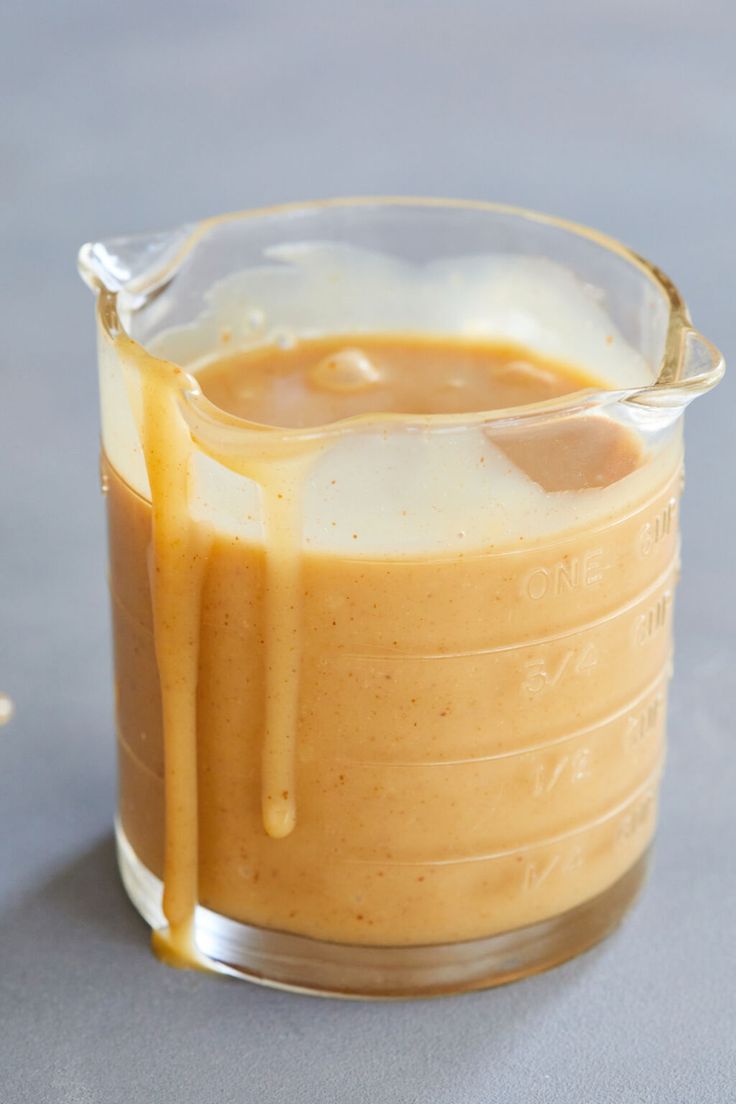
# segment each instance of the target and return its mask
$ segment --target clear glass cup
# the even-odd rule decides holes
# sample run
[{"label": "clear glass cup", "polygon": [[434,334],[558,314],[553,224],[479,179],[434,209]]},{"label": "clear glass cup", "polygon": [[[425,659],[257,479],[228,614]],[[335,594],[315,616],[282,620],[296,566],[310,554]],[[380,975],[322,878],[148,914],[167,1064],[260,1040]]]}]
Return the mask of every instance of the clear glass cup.
[{"label": "clear glass cup", "polygon": [[[492,985],[544,969],[587,948],[615,927],[640,889],[654,828],[663,755],[682,474],[682,413],[722,375],[722,357],[692,326],[680,294],[657,269],[604,235],[545,216],[491,204],[409,199],[367,199],[295,205],[216,218],[169,233],[85,245],[80,270],[98,297],[103,489],[107,492],[120,788],[117,832],[121,878],[163,958],[283,987],[324,993],[386,997],[452,992]],[[582,368],[602,385],[514,409],[458,415],[362,415],[314,429],[286,429],[250,424],[213,406],[198,388],[197,366],[219,351],[338,333],[402,332],[502,340]]]}]

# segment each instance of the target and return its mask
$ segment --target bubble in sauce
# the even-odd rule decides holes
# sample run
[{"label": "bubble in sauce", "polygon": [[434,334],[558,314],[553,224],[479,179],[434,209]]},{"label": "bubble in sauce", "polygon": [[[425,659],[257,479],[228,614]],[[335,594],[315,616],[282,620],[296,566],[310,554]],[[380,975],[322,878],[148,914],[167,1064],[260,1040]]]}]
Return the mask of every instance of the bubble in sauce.
[{"label": "bubble in sauce", "polygon": [[0,726],[9,722],[14,714],[14,704],[12,700],[7,694],[0,692]]},{"label": "bubble in sauce", "polygon": [[273,339],[278,348],[285,350],[293,349],[297,344],[297,338],[290,330],[282,329],[274,332]]},{"label": "bubble in sauce", "polygon": [[260,308],[254,307],[247,312],[245,319],[245,330],[254,334],[260,332],[264,329],[266,320],[264,311]]},{"label": "bubble in sauce", "polygon": [[354,392],[364,390],[379,383],[382,378],[379,370],[362,350],[355,348],[347,348],[326,356],[309,370],[309,382],[314,386],[327,391],[344,392]]},{"label": "bubble in sauce", "polygon": [[250,381],[247,381],[233,389],[233,393],[241,403],[251,401],[257,397],[262,389]]}]

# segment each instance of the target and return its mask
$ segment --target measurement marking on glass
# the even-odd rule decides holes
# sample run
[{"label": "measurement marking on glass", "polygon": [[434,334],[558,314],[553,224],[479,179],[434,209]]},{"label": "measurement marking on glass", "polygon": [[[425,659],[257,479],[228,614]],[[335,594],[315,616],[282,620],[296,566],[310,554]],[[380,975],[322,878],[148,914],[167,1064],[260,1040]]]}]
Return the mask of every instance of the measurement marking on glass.
[{"label": "measurement marking on glass", "polygon": [[[475,764],[508,758],[514,758],[554,748],[588,734],[592,735],[625,717],[630,710],[638,708],[671,673],[671,659],[669,656],[654,679],[639,693],[623,706],[591,724],[561,735],[546,742],[534,744],[486,755],[465,757],[451,760],[407,760],[355,759],[344,757],[337,757],[332,760],[335,764],[363,767],[435,767],[458,766]],[[665,695],[661,690],[660,695],[664,705]]]},{"label": "measurement marking on glass", "polygon": [[664,538],[672,534],[675,528],[678,503],[678,499],[673,495],[664,506],[656,512],[654,517],[643,523],[639,535],[639,552],[644,557],[648,557],[656,547]]},{"label": "measurement marking on glass", "polygon": [[624,752],[630,755],[634,755],[638,753],[658,730],[663,719],[666,701],[664,693],[660,690],[655,694],[654,698],[645,705],[628,716],[626,728],[623,736]]},{"label": "measurement marking on glass", "polygon": [[668,616],[673,603],[673,590],[667,589],[651,606],[637,617],[634,625],[633,638],[636,645],[640,647],[644,646],[663,629],[668,625]]},{"label": "measurement marking on glass", "polygon": [[522,578],[521,585],[522,594],[535,602],[578,590],[595,587],[602,581],[609,566],[603,561],[604,549],[599,547],[590,550],[580,555],[567,557],[547,566],[534,567]]},{"label": "measurement marking on glass", "polygon": [[521,686],[522,690],[534,697],[559,685],[565,676],[587,676],[597,667],[599,657],[595,644],[588,644],[579,649],[568,649],[551,665],[547,659],[541,658],[528,661],[524,668],[525,673]]},{"label": "measurement marking on glass", "polygon": [[583,747],[570,754],[564,754],[552,765],[548,762],[538,762],[534,775],[533,796],[542,796],[550,793],[565,775],[571,783],[578,783],[592,776],[592,753],[590,748]]},{"label": "measurement marking on glass", "polygon": [[[641,784],[623,800],[597,817],[568,831],[511,848],[475,855],[466,855],[443,859],[425,860],[403,860],[376,858],[343,858],[339,860],[348,864],[367,865],[379,865],[386,868],[393,867],[423,867],[448,866],[464,863],[485,862],[517,855],[524,852],[532,852],[538,849],[553,846],[591,831],[616,818],[633,806],[633,816],[636,812],[638,802],[644,804],[653,801],[653,795],[661,773],[662,767],[661,761]],[[644,818],[639,814],[635,819],[640,826]]]},{"label": "measurement marking on glass", "polygon": [[403,662],[410,660],[424,661],[457,659],[529,649],[580,635],[590,630],[606,624],[634,610],[665,584],[668,579],[679,567],[679,559],[676,555],[669,562],[666,568],[651,584],[629,601],[603,615],[575,627],[541,637],[481,648],[448,652],[417,653],[396,651],[391,653],[365,651],[361,652],[337,651],[326,654],[326,658],[362,662],[372,662],[379,661],[388,663]]},{"label": "measurement marking on glass", "polygon": [[522,885],[525,891],[539,889],[549,878],[554,873],[564,874],[573,872],[581,866],[583,861],[583,848],[579,845],[574,845],[567,854],[561,851],[549,855],[543,861],[533,860],[527,863],[524,868]]},{"label": "measurement marking on glass", "polygon": [[[587,531],[591,538],[616,529],[646,512],[675,484],[681,486],[684,475],[680,466],[654,493],[628,513],[617,515],[615,522],[591,526]],[[517,547],[519,548],[485,549],[474,552],[465,552],[464,560],[489,558],[514,557],[528,555],[530,547]],[[345,559],[356,564],[378,563],[382,565],[407,564],[418,562],[417,558],[409,554],[392,560],[367,556],[345,555]],[[567,536],[541,544],[536,545],[536,551],[544,553],[564,546],[570,543]],[[457,557],[455,552],[437,556],[438,562],[451,562]]]}]

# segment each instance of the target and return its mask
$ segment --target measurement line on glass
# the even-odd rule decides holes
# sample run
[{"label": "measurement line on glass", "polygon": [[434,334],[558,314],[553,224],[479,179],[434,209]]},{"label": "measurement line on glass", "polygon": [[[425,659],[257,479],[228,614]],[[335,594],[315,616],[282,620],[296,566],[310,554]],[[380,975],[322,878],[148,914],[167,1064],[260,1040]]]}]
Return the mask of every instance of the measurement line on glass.
[{"label": "measurement line on glass", "polygon": [[[324,652],[330,658],[386,661],[452,659],[493,654],[536,647],[579,635],[589,630],[605,624],[630,611],[643,602],[665,582],[668,576],[680,569],[679,544],[676,554],[669,562],[666,568],[649,586],[627,602],[602,616],[561,632],[537,638],[472,650],[452,652],[418,653],[409,652],[383,653],[362,652],[358,653],[336,650]],[[122,613],[150,636],[154,633],[152,627],[146,624],[133,614],[115,591],[110,588],[111,600]],[[246,627],[240,627],[237,631],[244,636],[251,634],[256,640],[256,634]],[[667,590],[666,595],[670,599],[673,593]],[[231,626],[230,632],[235,631]]]},{"label": "measurement line on glass", "polygon": [[[136,615],[130,609],[113,588],[109,587],[110,598],[116,609],[120,611],[128,620],[149,637],[153,638],[153,629],[151,624],[144,622]],[[228,629],[229,634],[237,633],[243,639],[251,639],[255,648],[259,639],[259,634],[251,625],[243,624],[229,624]],[[202,626],[218,629],[221,625],[213,618],[203,617]]]},{"label": "measurement line on glass", "polygon": [[[660,488],[628,514],[617,516],[613,523],[603,523],[586,529],[586,535],[592,539],[598,534],[613,531],[622,525],[647,512],[653,504],[663,497],[675,486],[681,487],[683,479],[683,470],[680,466],[674,473]],[[536,552],[543,553],[562,547],[570,543],[570,537],[563,537],[543,544],[527,545],[517,548],[497,549],[495,548],[464,552],[462,557],[466,560],[488,557],[494,559],[524,555],[528,555],[532,548]],[[352,563],[373,564],[409,564],[417,562],[424,562],[424,557],[419,558],[409,555],[393,558],[351,554],[347,549],[340,557]],[[132,494],[142,502],[148,501],[117,472],[117,477]],[[662,510],[673,510],[679,500],[678,496],[672,496],[664,506]],[[445,556],[437,555],[436,559],[450,561],[457,557],[455,553]],[[262,544],[262,539],[253,543]],[[670,516],[670,525],[674,524]]]},{"label": "measurement line on glass", "polygon": [[485,862],[508,857],[540,848],[556,845],[588,832],[617,817],[644,796],[655,792],[662,770],[661,761],[641,784],[622,801],[596,818],[566,832],[523,844],[517,847],[476,855],[468,855],[445,859],[423,860],[411,860],[343,858],[338,860],[349,865],[368,865],[386,867],[423,867],[446,866],[466,863]]},{"label": "measurement line on glass", "polygon": [[144,771],[151,777],[159,782],[163,782],[163,773],[159,773],[148,764],[143,761],[127,739],[121,733],[116,725],[116,739],[139,768]]},{"label": "measurement line on glass", "polygon": [[[560,736],[548,741],[487,755],[448,760],[397,760],[334,758],[329,761],[338,766],[402,768],[445,767],[468,765],[523,756],[537,752],[550,750],[605,728],[626,716],[648,699],[671,674],[671,656],[655,678],[639,693],[620,708],[591,724]],[[161,781],[163,776],[142,760],[128,740],[120,731],[116,729],[116,738],[138,766],[156,780]]]},{"label": "measurement line on glass", "polygon": [[547,741],[487,755],[449,760],[380,760],[337,758],[331,760],[334,764],[364,767],[440,767],[460,765],[467,765],[521,756],[539,751],[546,751],[601,729],[624,717],[648,699],[671,674],[672,658],[671,653],[654,679],[640,692],[621,707],[591,724]]},{"label": "measurement line on glass", "polygon": [[670,575],[675,575],[680,566],[679,553],[670,560],[666,569],[646,588],[638,593],[635,597],[601,617],[591,620],[573,628],[541,637],[483,648],[452,652],[417,653],[409,652],[382,653],[333,651],[327,653],[330,658],[392,662],[410,660],[427,661],[445,659],[455,659],[529,649],[580,635],[592,629],[604,625],[633,610],[640,605],[665,584]]},{"label": "measurement line on glass", "polygon": [[[602,533],[613,531],[637,517],[647,513],[654,503],[667,494],[675,485],[680,486],[683,478],[683,468],[678,468],[673,476],[647,499],[628,514],[618,515],[613,523],[603,523],[586,529],[586,537],[593,538]],[[514,556],[527,555],[532,551],[543,553],[562,547],[570,543],[570,538],[566,536],[543,544],[526,545],[516,548],[506,548],[496,549],[495,547],[464,551],[462,555],[464,560],[482,559],[486,557],[495,559]],[[365,555],[352,554],[347,550],[340,556],[347,561],[358,564],[410,564],[424,561],[426,557],[415,557],[410,554],[392,559]],[[439,561],[453,561],[457,556],[457,551],[444,555],[437,553],[435,558]],[[675,498],[675,507],[680,498],[673,495],[663,508],[671,507],[672,498]]]}]

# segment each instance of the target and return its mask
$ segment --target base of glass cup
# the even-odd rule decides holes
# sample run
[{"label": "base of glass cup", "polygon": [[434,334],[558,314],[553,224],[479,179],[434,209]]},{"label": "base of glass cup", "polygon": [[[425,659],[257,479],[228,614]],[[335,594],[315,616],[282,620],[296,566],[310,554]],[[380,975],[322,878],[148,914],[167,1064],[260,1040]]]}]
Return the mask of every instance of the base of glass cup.
[{"label": "base of glass cup", "polygon": [[[262,985],[316,995],[368,999],[394,999],[446,995],[501,985],[551,968],[579,954],[601,941],[618,925],[638,895],[646,875],[650,852],[648,848],[621,878],[602,893],[564,913],[525,927],[475,940],[447,944],[383,947],[334,943],[237,922],[198,905],[195,913],[196,944],[213,972],[237,977]],[[116,830],[118,862],[123,885],[135,908],[153,929],[166,927],[161,905],[163,888],[162,881],[140,861],[118,823]]]}]

